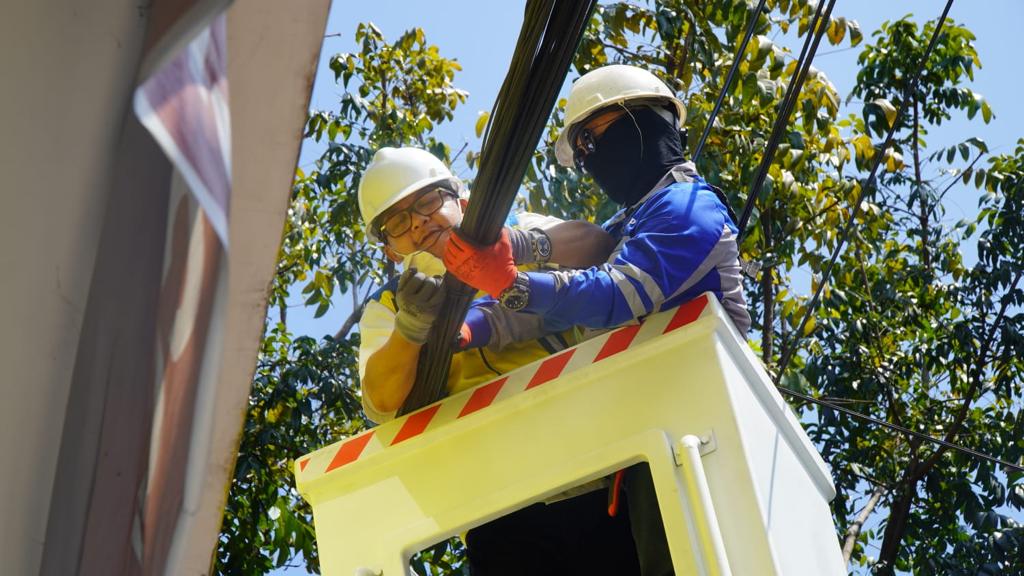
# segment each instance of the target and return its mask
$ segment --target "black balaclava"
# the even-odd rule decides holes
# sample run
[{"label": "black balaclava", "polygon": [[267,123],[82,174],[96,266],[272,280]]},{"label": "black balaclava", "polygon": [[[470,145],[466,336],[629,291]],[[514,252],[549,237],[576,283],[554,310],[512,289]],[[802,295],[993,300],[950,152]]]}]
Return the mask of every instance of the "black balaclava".
[{"label": "black balaclava", "polygon": [[587,155],[583,161],[585,169],[612,200],[623,206],[631,206],[641,199],[671,169],[684,161],[681,140],[676,126],[649,107],[633,108],[611,124],[597,141],[595,151]]}]

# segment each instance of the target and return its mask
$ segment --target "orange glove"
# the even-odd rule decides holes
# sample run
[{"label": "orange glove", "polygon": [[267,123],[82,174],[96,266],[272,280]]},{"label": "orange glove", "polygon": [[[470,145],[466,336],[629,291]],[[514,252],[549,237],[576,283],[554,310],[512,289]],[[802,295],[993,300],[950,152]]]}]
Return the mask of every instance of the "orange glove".
[{"label": "orange glove", "polygon": [[472,329],[468,324],[463,323],[458,334],[456,335],[456,339],[453,352],[460,352],[469,348],[473,339]]},{"label": "orange glove", "polygon": [[461,236],[458,230],[453,231],[446,247],[443,260],[448,271],[461,281],[496,298],[515,281],[518,271],[513,259],[512,250],[507,229],[503,229],[499,240],[490,246],[479,246]]}]

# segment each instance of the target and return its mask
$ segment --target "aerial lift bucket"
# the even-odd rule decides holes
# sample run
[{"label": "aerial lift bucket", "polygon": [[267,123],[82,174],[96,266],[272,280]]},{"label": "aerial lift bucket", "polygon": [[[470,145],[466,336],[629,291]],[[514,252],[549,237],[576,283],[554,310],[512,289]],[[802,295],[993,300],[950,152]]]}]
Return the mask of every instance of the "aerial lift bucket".
[{"label": "aerial lift bucket", "polygon": [[294,470],[299,491],[312,506],[322,571],[326,576],[406,575],[410,555],[442,540],[635,463],[649,462],[676,575],[775,575],[838,576],[846,574],[828,504],[836,493],[826,466],[755,356],[735,329],[714,296],[708,293],[678,308],[652,315],[640,324],[623,327],[298,459]]}]

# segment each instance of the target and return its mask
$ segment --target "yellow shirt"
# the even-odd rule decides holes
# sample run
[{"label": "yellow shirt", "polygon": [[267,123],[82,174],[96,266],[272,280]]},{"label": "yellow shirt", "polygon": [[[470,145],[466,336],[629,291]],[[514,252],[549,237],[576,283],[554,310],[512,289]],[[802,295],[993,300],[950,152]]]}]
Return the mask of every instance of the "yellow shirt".
[{"label": "yellow shirt", "polygon": [[[558,334],[554,334],[535,340],[508,344],[499,351],[486,346],[453,354],[447,383],[448,395],[457,393],[483,383],[577,343],[574,334],[572,330]],[[397,309],[395,294],[398,278],[394,277],[367,302],[359,324],[361,340],[359,352],[359,370],[360,380],[364,379],[368,358],[385,345],[394,330]],[[518,214],[517,221],[525,228],[545,228],[561,220],[530,214]],[[363,408],[369,420],[380,423],[394,418],[395,412],[384,413],[374,408],[363,388],[362,399]],[[520,267],[524,272],[537,267],[529,265]],[[477,297],[486,295],[481,291]]]},{"label": "yellow shirt", "polygon": [[[575,344],[575,339],[570,331],[562,334],[555,334],[536,340],[508,344],[499,351],[487,347],[468,350],[453,354],[447,384],[449,396],[494,379],[499,376]],[[393,331],[397,308],[394,291],[398,281],[396,277],[368,301],[360,321],[360,331],[359,372],[361,380],[365,376],[366,364],[369,357],[383,346]],[[369,400],[364,388],[362,396],[363,410],[369,418],[378,423],[394,418],[394,412],[384,413],[377,410]]]}]

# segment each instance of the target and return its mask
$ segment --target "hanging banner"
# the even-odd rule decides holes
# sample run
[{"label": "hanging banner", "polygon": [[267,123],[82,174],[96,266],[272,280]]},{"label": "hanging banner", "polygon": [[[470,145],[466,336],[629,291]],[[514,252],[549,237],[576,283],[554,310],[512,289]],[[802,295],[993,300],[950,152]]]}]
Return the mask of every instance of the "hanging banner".
[{"label": "hanging banner", "polygon": [[140,525],[143,574],[170,574],[181,561],[182,548],[198,505],[213,422],[212,408],[220,362],[227,270],[228,222],[231,188],[231,136],[226,57],[225,17],[222,13],[178,54],[151,75],[135,92],[134,111],[174,166],[157,322],[157,352],[154,419],[151,434],[147,484],[138,518]]}]

